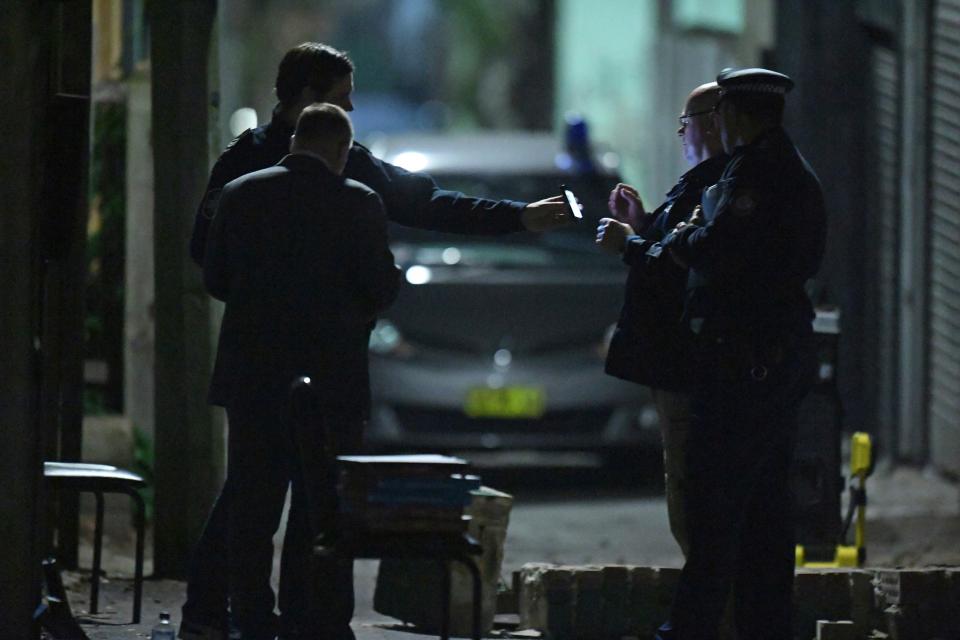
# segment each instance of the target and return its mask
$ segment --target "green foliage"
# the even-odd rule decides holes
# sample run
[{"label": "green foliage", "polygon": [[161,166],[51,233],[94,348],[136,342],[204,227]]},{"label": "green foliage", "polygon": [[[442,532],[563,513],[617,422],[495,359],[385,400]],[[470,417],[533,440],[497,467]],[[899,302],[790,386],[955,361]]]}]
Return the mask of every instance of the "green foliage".
[{"label": "green foliage", "polygon": [[458,44],[451,49],[447,74],[455,116],[454,127],[473,128],[483,119],[479,109],[480,92],[485,74],[489,73],[497,61],[503,61],[510,50],[510,38],[514,35],[511,22],[511,11],[505,11],[503,4],[485,2],[481,0],[460,0],[456,2],[446,2],[442,6],[453,29],[452,40]]},{"label": "green foliage", "polygon": [[122,391],[124,298],[123,293],[125,253],[125,175],[126,107],[123,102],[97,102],[93,109],[92,151],[90,158],[90,220],[88,225],[87,246],[86,316],[84,326],[84,357],[107,363],[108,378],[105,384],[95,385],[97,400],[93,405],[102,410],[122,411]]},{"label": "green foliage", "polygon": [[83,399],[84,415],[100,415],[108,413],[104,397],[103,391],[86,385],[83,391]]},{"label": "green foliage", "polygon": [[89,342],[96,336],[101,335],[103,330],[103,321],[102,317],[98,315],[88,314],[84,321],[84,330],[85,340]]}]

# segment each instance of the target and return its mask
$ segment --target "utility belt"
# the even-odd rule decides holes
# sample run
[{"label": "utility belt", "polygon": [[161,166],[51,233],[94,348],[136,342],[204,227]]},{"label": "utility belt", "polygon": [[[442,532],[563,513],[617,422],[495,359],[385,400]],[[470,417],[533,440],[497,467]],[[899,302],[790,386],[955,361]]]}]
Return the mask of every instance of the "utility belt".
[{"label": "utility belt", "polygon": [[772,330],[760,330],[753,331],[719,332],[703,331],[694,338],[694,363],[699,377],[735,382],[750,381],[762,383],[774,381],[785,368],[795,361],[797,355],[809,341],[808,337],[782,329]]}]

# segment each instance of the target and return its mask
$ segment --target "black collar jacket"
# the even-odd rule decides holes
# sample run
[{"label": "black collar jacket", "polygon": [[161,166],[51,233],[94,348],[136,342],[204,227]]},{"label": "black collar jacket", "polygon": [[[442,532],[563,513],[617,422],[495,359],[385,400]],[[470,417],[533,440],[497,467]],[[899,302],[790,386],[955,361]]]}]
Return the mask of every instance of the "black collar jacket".
[{"label": "black collar jacket", "polygon": [[647,217],[650,221],[641,235],[629,237],[623,255],[624,262],[630,267],[626,285],[624,303],[607,353],[606,372],[610,375],[655,388],[677,391],[688,389],[692,378],[692,334],[682,322],[687,271],[676,264],[660,244],[659,240],[669,233],[679,222],[688,220],[694,209],[700,202],[703,191],[719,179],[729,159],[727,155],[722,154],[701,163],[683,175],[662,204]]}]

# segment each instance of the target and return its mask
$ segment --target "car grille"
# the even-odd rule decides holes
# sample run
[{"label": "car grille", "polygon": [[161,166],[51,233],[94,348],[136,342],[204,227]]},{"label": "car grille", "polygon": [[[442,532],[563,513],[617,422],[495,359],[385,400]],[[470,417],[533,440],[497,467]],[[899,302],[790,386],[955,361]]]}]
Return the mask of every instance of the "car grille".
[{"label": "car grille", "polygon": [[592,433],[600,433],[605,427],[611,415],[610,409],[560,411],[548,412],[540,419],[507,419],[471,418],[460,412],[439,410],[431,410],[408,407],[395,407],[395,412],[403,430],[413,433],[484,433],[505,434],[516,433],[575,434],[584,435]]}]

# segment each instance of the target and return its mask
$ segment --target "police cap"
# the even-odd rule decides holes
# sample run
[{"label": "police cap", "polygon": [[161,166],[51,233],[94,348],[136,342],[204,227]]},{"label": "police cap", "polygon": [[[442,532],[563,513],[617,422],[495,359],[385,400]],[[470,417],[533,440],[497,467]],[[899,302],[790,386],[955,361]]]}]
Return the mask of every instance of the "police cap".
[{"label": "police cap", "polygon": [[762,68],[752,68],[738,69],[726,68],[721,71],[716,80],[723,94],[736,93],[745,93],[775,95],[783,96],[793,88],[794,84],[793,80],[782,73]]}]

